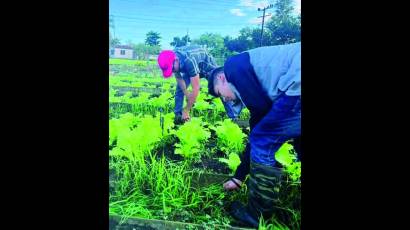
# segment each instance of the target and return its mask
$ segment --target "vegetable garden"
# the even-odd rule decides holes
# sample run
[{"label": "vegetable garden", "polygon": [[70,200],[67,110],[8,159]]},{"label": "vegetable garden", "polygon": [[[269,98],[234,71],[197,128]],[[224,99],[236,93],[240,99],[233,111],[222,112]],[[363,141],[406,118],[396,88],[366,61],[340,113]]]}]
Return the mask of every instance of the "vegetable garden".
[{"label": "vegetable garden", "polygon": [[[110,60],[109,139],[110,195],[109,199],[110,229],[238,229],[242,228],[229,216],[229,204],[237,199],[246,204],[247,196],[246,180],[239,191],[229,192],[223,190],[222,183],[232,176],[240,162],[240,156],[245,147],[249,130],[247,122],[250,114],[247,110],[243,111],[239,122],[235,123],[226,116],[224,107],[219,98],[208,97],[206,80],[201,80],[201,92],[193,108],[190,121],[178,126],[174,125],[174,105],[175,79],[163,79],[155,62],[139,61],[141,62]],[[283,165],[284,175],[283,182],[280,186],[280,200],[273,217],[269,220],[261,220],[260,229],[300,229],[300,162],[296,162],[296,155],[291,144],[285,143],[276,155],[276,159]]]}]

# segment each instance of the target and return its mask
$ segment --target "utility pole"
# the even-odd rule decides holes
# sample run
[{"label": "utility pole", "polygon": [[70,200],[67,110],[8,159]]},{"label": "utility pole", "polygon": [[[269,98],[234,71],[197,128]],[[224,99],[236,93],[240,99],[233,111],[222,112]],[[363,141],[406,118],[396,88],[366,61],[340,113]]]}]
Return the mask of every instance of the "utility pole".
[{"label": "utility pole", "polygon": [[186,41],[186,45],[188,45],[188,35],[189,29],[187,28]]},{"label": "utility pole", "polygon": [[[262,9],[260,8],[258,8],[258,11],[263,11],[262,22],[262,27],[260,39],[260,46],[262,46],[263,37],[263,33],[264,23],[265,13],[266,9],[269,9],[273,7],[273,4],[271,4],[267,6]],[[267,15],[265,16],[269,16],[271,15]],[[260,18],[259,16],[258,18]]]},{"label": "utility pole", "polygon": [[114,15],[110,15],[109,22],[109,28],[110,26],[113,30],[114,38],[116,38],[115,33],[115,28]]}]

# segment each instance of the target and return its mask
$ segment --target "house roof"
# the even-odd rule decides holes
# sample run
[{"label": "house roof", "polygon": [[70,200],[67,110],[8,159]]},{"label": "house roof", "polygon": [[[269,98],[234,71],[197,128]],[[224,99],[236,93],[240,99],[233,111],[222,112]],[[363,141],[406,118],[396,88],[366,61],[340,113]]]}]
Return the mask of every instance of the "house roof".
[{"label": "house roof", "polygon": [[126,45],[117,45],[113,48],[127,49],[133,49],[133,47]]}]

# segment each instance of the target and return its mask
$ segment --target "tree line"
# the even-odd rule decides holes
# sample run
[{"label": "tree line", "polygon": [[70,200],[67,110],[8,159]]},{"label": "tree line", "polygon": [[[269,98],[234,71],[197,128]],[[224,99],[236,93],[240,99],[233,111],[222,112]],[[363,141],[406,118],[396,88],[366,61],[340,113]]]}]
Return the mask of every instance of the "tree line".
[{"label": "tree line", "polygon": [[[201,35],[196,39],[192,39],[187,35],[179,37],[179,36],[174,37],[170,44],[173,48],[194,44],[206,47],[213,56],[217,58],[224,59],[238,53],[251,49],[259,47],[261,43],[261,28],[244,27],[239,32],[239,36],[235,38],[228,36],[223,37],[219,34],[213,33],[205,33]],[[292,0],[278,0],[274,3],[275,9],[274,15],[265,25],[263,35],[262,46],[266,46],[286,44],[301,41],[301,15],[296,15],[292,14],[293,9]],[[151,54],[155,55],[159,53],[161,49],[160,45],[161,37],[160,33],[154,31],[150,31],[146,35],[145,43],[137,44],[133,44],[130,41],[126,44],[133,47],[139,58],[145,59]],[[112,37],[110,32],[110,47],[120,44],[120,40]]]}]

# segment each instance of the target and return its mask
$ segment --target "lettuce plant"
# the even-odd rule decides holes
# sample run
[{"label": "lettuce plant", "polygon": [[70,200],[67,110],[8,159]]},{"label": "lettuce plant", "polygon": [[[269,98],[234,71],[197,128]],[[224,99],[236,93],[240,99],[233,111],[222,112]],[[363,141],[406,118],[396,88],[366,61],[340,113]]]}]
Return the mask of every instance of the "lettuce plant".
[{"label": "lettuce plant", "polygon": [[288,174],[291,179],[291,180],[295,182],[299,180],[301,175],[301,162],[296,161],[297,157],[296,158],[296,153],[292,145],[286,142],[276,151],[275,155],[275,159],[284,166],[285,170]]},{"label": "lettuce plant", "polygon": [[217,138],[217,147],[227,155],[225,156],[229,156],[230,153],[234,153],[238,155],[241,154],[245,147],[244,141],[246,136],[242,131],[240,127],[229,119],[225,119],[225,120],[221,122],[217,122],[217,125],[213,128],[216,132]]},{"label": "lettuce plant", "polygon": [[121,114],[119,118],[116,119],[116,118],[109,120],[109,143],[111,146],[116,139],[117,141],[118,133],[120,133],[128,132],[135,126],[136,126],[139,121],[139,118],[130,113],[124,113],[126,114]]},{"label": "lettuce plant", "polygon": [[228,159],[223,158],[219,158],[219,161],[227,164],[231,171],[234,172],[235,172],[237,168],[241,162],[240,157],[235,153],[230,153]]},{"label": "lettuce plant", "polygon": [[169,107],[170,103],[171,105],[171,100],[173,97],[173,95],[169,92],[163,92],[159,97],[155,98],[152,99],[150,103],[156,109],[154,110],[158,110],[160,108],[164,108]]},{"label": "lettuce plant", "polygon": [[210,137],[210,133],[209,129],[204,127],[200,118],[193,117],[190,121],[185,123],[181,126],[175,132],[176,136],[180,139],[180,143],[175,144],[176,148],[175,150],[175,154],[179,154],[183,156],[188,159],[192,159],[194,158],[198,159],[200,156],[200,152],[204,150],[204,142]]},{"label": "lettuce plant", "polygon": [[112,131],[113,139],[116,133],[117,145],[117,149],[116,149],[109,153],[112,155],[122,155],[128,158],[133,161],[137,160],[142,161],[144,160],[144,156],[150,153],[153,148],[158,144],[162,137],[162,130],[160,124],[159,119],[148,115],[139,119],[139,122],[136,128],[129,128],[134,123],[126,123],[129,122],[133,122],[133,120],[126,120],[130,119],[130,115],[123,117],[122,126],[116,127],[117,129]]}]

